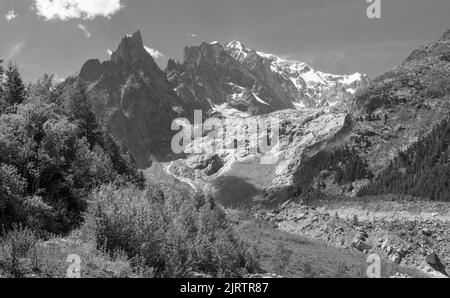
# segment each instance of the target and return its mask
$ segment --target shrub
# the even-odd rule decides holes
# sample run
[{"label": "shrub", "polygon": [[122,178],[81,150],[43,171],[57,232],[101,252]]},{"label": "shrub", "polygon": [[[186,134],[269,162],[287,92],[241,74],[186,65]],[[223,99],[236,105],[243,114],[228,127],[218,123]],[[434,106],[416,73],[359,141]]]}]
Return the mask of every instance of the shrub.
[{"label": "shrub", "polygon": [[23,260],[28,260],[32,262],[33,268],[37,268],[37,245],[38,240],[32,231],[19,225],[14,224],[11,230],[5,234],[5,235],[0,241],[0,267],[9,274],[15,277],[22,277],[26,272]]},{"label": "shrub", "polygon": [[124,251],[131,260],[142,260],[147,268],[154,268],[154,274],[159,277],[186,277],[195,272],[199,272],[219,276],[235,276],[240,274],[251,261],[242,246],[239,242],[227,220],[224,212],[211,198],[200,195],[188,195],[154,186],[148,186],[144,191],[133,185],[122,188],[118,188],[112,185],[102,186],[91,195],[92,204],[86,217],[85,230],[93,234],[99,247],[104,247],[109,253],[119,249]]},{"label": "shrub", "polygon": [[20,176],[16,168],[10,165],[0,164],[0,224],[5,228],[9,228],[13,222],[20,222],[24,220],[24,216],[22,211],[20,207],[21,202],[21,198],[24,192],[26,184],[24,180]]},{"label": "shrub", "polygon": [[443,54],[440,59],[443,61],[450,62],[450,53],[445,53],[447,54]]},{"label": "shrub", "polygon": [[316,278],[317,276],[317,274],[311,265],[311,263],[310,262],[306,262],[304,263],[303,264],[303,269],[302,267],[303,273],[303,277],[306,278]]},{"label": "shrub", "polygon": [[275,254],[273,260],[274,273],[281,275],[285,273],[286,269],[289,264],[292,253],[290,250],[286,249],[283,243],[279,242],[276,247]]}]

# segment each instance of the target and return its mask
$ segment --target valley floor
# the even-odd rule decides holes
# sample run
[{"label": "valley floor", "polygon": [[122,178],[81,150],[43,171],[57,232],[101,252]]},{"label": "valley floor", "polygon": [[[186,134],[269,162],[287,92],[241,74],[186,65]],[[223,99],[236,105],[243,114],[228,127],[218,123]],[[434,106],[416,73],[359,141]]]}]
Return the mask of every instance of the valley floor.
[{"label": "valley floor", "polygon": [[[315,202],[286,202],[278,208],[270,210],[254,206],[227,209],[230,218],[235,222],[238,232],[242,239],[254,246],[260,255],[263,271],[289,277],[366,277],[367,257],[371,254],[378,254],[382,260],[382,277],[389,277],[403,273],[413,277],[444,277],[450,272],[450,203],[400,201],[394,196],[380,196],[366,199],[344,200],[339,199]],[[176,175],[170,175],[167,166],[156,164],[146,172],[148,178],[170,184],[186,191],[193,191],[191,187]],[[229,195],[235,199],[241,196],[231,187]],[[285,263],[281,269],[276,263]]]},{"label": "valley floor", "polygon": [[[450,262],[450,204],[426,202],[323,202],[310,206],[294,203],[286,203],[280,208],[275,210],[258,212],[255,217],[270,223],[281,232],[285,232],[300,236],[311,241],[322,241],[328,246],[353,252],[359,252],[364,255],[377,254],[390,265],[395,265],[418,270],[431,277],[444,277],[449,274]],[[346,260],[340,256],[336,256],[336,259]]]}]

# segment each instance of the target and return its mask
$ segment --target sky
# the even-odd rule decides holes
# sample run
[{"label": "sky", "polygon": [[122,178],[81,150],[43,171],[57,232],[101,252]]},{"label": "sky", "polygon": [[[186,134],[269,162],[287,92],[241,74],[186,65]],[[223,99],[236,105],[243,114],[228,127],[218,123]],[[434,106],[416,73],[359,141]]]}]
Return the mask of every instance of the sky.
[{"label": "sky", "polygon": [[34,81],[46,73],[62,78],[75,74],[88,59],[108,60],[110,52],[115,50],[123,36],[140,30],[148,50],[159,64],[164,67],[169,56],[181,61],[184,47],[217,40],[223,44],[237,39],[248,47],[288,59],[306,62],[318,70],[339,74],[367,73],[372,79],[398,64],[408,56],[411,51],[418,47],[436,41],[450,26],[450,0],[381,0],[381,19],[369,19],[366,12],[371,0],[143,0],[0,0],[0,59],[16,63],[26,81]]}]

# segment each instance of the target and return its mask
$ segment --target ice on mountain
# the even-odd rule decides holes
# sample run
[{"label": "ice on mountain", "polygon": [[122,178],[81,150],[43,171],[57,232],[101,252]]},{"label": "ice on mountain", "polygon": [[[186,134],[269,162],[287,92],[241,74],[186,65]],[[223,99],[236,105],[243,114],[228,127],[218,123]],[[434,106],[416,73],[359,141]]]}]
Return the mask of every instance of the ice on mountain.
[{"label": "ice on mountain", "polygon": [[253,93],[252,93],[256,100],[261,103],[266,105],[270,105],[269,104],[260,98],[257,94]]}]

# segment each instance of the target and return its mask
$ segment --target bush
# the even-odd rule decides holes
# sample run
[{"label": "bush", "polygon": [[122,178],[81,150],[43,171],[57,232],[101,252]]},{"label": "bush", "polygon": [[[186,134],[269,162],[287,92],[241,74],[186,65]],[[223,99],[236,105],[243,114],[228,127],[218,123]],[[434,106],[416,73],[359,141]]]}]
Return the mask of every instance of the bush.
[{"label": "bush", "polygon": [[92,194],[91,199],[93,203],[88,212],[84,229],[95,236],[98,247],[104,247],[109,253],[118,250],[123,250],[131,260],[142,260],[147,268],[154,268],[155,275],[159,277],[187,277],[196,272],[218,276],[237,276],[245,270],[246,264],[256,267],[250,256],[239,242],[227,220],[224,211],[210,198],[200,195],[188,195],[154,186],[148,186],[144,191],[132,185],[124,188],[118,188],[112,185],[102,186]]},{"label": "bush", "polygon": [[275,253],[273,261],[274,272],[279,275],[285,274],[285,272],[290,262],[290,260],[292,253],[290,250],[286,249],[282,242],[279,242],[276,247]]},{"label": "bush", "polygon": [[21,203],[22,197],[25,191],[26,181],[20,177],[16,168],[10,165],[0,164],[0,224],[5,228],[10,228],[13,221],[9,219],[14,219],[15,222],[19,222],[24,221],[24,217],[23,210],[21,210]]},{"label": "bush", "polygon": [[27,228],[14,224],[11,230],[5,234],[5,235],[0,241],[0,267],[5,271],[15,277],[20,277],[25,275],[25,271],[26,266],[24,266],[23,261],[31,261],[34,269],[37,267],[37,252],[36,245],[38,240],[33,232]]},{"label": "bush", "polygon": [[448,62],[450,62],[450,53],[445,53],[447,54],[443,54],[440,59],[443,61]]}]

